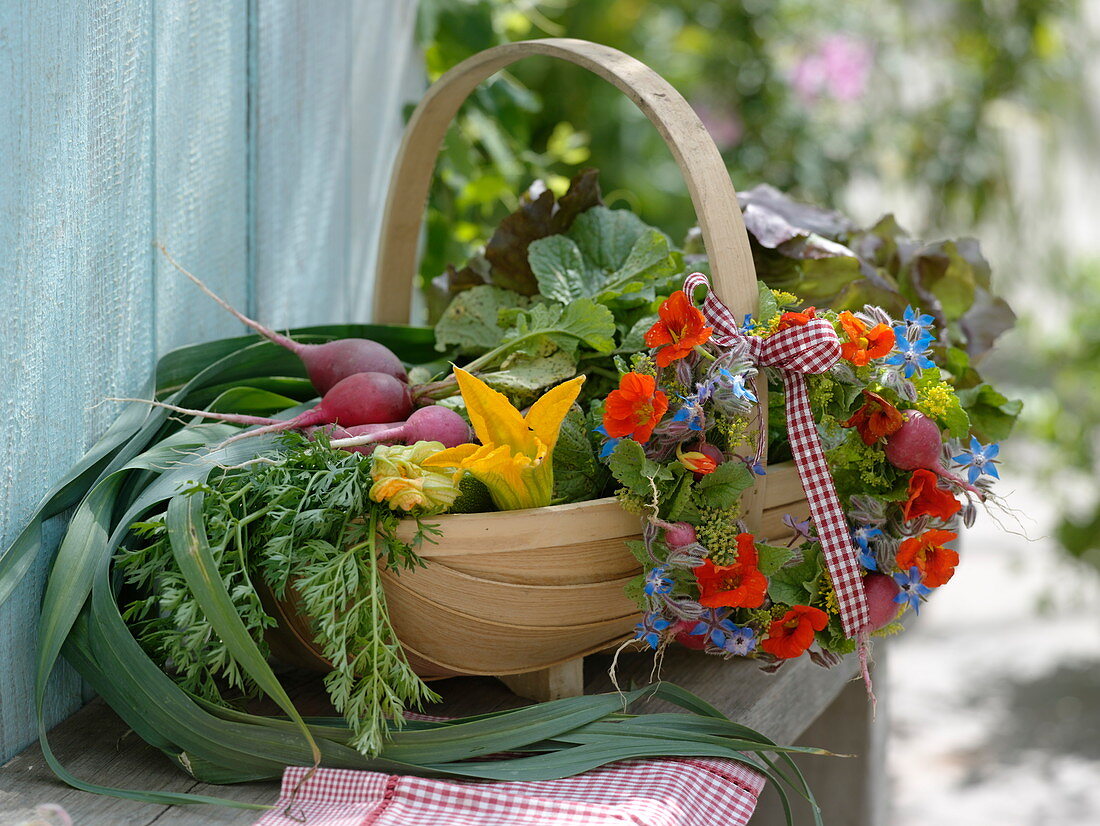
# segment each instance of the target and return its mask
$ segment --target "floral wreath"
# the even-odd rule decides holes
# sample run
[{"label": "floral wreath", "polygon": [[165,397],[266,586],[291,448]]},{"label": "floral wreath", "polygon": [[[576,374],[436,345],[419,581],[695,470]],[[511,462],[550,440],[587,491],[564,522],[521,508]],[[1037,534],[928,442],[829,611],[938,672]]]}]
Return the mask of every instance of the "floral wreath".
[{"label": "floral wreath", "polygon": [[[839,343],[839,357],[824,371],[804,376],[809,411],[844,518],[844,545],[851,549],[854,588],[864,614],[859,633],[885,636],[900,630],[899,618],[952,578],[960,556],[953,546],[961,523],[969,528],[997,476],[997,444],[983,445],[974,434],[947,370],[938,365],[933,319],[908,306],[901,320],[870,304],[858,312],[804,309],[795,295],[762,287],[758,317],[746,316],[733,337],[714,335],[727,311],[711,294],[701,311],[683,289],[675,292],[659,307],[659,319],[644,336],[650,350],[619,360],[619,385],[603,401],[601,455],[620,486],[616,494],[624,507],[645,517],[642,539],[629,544],[646,571],[627,588],[644,612],[634,639],[658,652],[673,642],[721,656],[752,656],[771,671],[803,653],[822,666],[833,665],[859,643],[837,591],[838,568],[827,555],[815,521],[786,514],[782,520],[793,536],[784,546],[746,530],[741,495],[765,469],[752,442],[786,430],[785,395],[796,391],[778,382],[780,371],[753,362],[747,338],[768,339],[788,329],[815,325]],[[759,404],[757,382],[769,380],[768,408]],[[706,280],[697,274],[686,281],[688,290]],[[772,454],[785,458],[782,443]]]}]

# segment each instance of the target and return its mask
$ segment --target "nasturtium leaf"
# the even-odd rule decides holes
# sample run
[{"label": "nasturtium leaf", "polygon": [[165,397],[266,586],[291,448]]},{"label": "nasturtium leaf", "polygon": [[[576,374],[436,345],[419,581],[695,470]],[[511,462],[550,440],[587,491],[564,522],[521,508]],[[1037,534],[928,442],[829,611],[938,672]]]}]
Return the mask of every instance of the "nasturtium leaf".
[{"label": "nasturtium leaf", "polygon": [[815,638],[821,647],[834,653],[841,655],[852,653],[856,648],[856,641],[845,637],[841,620],[837,615],[830,615],[829,621],[825,629],[816,633]]},{"label": "nasturtium leaf", "polygon": [[500,344],[505,335],[499,324],[499,318],[502,310],[526,308],[530,303],[528,299],[514,292],[489,285],[481,285],[460,293],[453,299],[436,326],[436,348],[441,351],[456,346],[461,354],[479,354],[492,349]]},{"label": "nasturtium leaf", "polygon": [[769,578],[768,595],[775,602],[790,605],[808,605],[818,596],[823,568],[821,550],[815,545],[805,548],[801,561],[776,570]]},{"label": "nasturtium leaf", "polygon": [[695,485],[696,497],[704,506],[724,509],[732,507],[738,500],[740,494],[751,486],[753,481],[752,474],[744,464],[738,461],[728,461],[719,464],[713,472],[702,477]]},{"label": "nasturtium leaf", "polygon": [[794,557],[794,551],[789,548],[759,543],[756,545],[758,556],[758,569],[766,576],[771,576]]}]

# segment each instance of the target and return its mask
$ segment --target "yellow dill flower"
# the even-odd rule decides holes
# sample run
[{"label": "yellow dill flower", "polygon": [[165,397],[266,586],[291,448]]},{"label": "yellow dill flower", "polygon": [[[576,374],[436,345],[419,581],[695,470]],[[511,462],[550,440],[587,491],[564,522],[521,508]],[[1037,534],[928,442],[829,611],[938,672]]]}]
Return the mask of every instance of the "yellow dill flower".
[{"label": "yellow dill flower", "polygon": [[822,582],[819,596],[823,599],[824,609],[828,613],[835,615],[840,615],[840,607],[836,591],[828,571],[824,571],[822,575]]},{"label": "yellow dill flower", "polygon": [[955,404],[955,398],[950,386],[942,382],[918,388],[918,398],[917,405],[920,410],[933,419],[942,419],[946,417],[951,409]]},{"label": "yellow dill flower", "polygon": [[802,301],[794,294],[780,290],[772,289],[771,292],[777,304],[780,308],[798,305]]}]

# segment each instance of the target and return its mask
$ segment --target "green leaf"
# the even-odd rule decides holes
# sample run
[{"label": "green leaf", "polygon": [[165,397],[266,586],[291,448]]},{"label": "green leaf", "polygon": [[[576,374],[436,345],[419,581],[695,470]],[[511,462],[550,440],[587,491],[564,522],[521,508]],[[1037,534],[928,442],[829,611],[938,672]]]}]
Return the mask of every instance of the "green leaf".
[{"label": "green leaf", "polygon": [[563,421],[552,457],[554,478],[554,500],[562,502],[577,502],[595,498],[606,484],[608,477],[606,468],[599,462],[587,432],[586,417],[575,407],[568,413]]},{"label": "green leaf", "polygon": [[756,545],[758,556],[758,569],[766,576],[771,576],[790,561],[793,557],[795,552],[789,548],[759,543]]},{"label": "green leaf", "polygon": [[976,387],[958,391],[958,395],[963,407],[969,415],[972,433],[985,443],[1000,441],[1008,437],[1023,406],[1022,401],[1009,399],[988,384],[983,384]]},{"label": "green leaf", "polygon": [[557,350],[547,356],[533,357],[519,354],[508,360],[504,369],[480,374],[480,378],[488,385],[510,396],[531,400],[539,390],[556,384],[570,378],[576,374],[576,365],[572,356],[564,350]]},{"label": "green leaf", "polygon": [[610,310],[588,299],[580,299],[563,306],[558,304],[536,303],[527,310],[509,310],[502,313],[502,321],[508,328],[501,343],[497,349],[504,353],[517,352],[532,356],[545,355],[548,343],[572,354],[582,345],[599,353],[610,353],[614,348],[615,322]]},{"label": "green leaf", "polygon": [[788,605],[809,605],[818,595],[823,569],[822,555],[819,546],[814,545],[804,548],[802,560],[793,565],[781,568],[773,573],[769,579],[768,594],[773,602]]},{"label": "green leaf", "polygon": [[649,349],[645,342],[645,335],[659,319],[658,315],[654,313],[648,313],[633,322],[628,331],[623,335],[620,345],[615,352],[625,354],[632,354]]},{"label": "green leaf", "polygon": [[815,637],[821,647],[840,655],[850,654],[856,650],[856,641],[845,636],[840,617],[835,615],[831,615],[825,629],[816,633]]},{"label": "green leaf", "polygon": [[168,505],[166,525],[175,558],[202,610],[233,656],[263,690],[298,726],[305,740],[309,743],[315,765],[321,761],[320,750],[294,705],[245,626],[220,576],[209,545],[203,521],[203,493],[197,493],[175,496]]},{"label": "green leaf", "polygon": [[634,440],[624,438],[616,446],[609,459],[609,466],[612,474],[617,481],[632,492],[648,500],[653,497],[653,483],[670,481],[673,477],[671,472],[665,467],[645,457],[644,448]]},{"label": "green leaf", "polygon": [[678,269],[667,236],[646,225],[632,212],[595,207],[578,216],[568,233],[539,240],[530,245],[528,257],[542,295],[564,304],[582,297],[608,301],[626,295],[640,299],[653,300],[654,282],[671,274]]},{"label": "green leaf", "polygon": [[450,347],[457,347],[460,354],[480,354],[498,347],[505,335],[499,320],[501,311],[526,308],[530,303],[527,298],[509,290],[483,284],[460,293],[451,302],[436,326],[436,349],[442,351]]},{"label": "green leaf", "polygon": [[762,282],[758,282],[758,312],[754,314],[757,321],[762,324],[766,324],[779,313],[779,307],[774,294],[768,286]]},{"label": "green leaf", "polygon": [[753,475],[743,463],[736,461],[729,461],[719,464],[713,472],[704,476],[694,484],[698,502],[707,507],[726,509],[732,507],[738,500],[742,492],[752,486]]}]

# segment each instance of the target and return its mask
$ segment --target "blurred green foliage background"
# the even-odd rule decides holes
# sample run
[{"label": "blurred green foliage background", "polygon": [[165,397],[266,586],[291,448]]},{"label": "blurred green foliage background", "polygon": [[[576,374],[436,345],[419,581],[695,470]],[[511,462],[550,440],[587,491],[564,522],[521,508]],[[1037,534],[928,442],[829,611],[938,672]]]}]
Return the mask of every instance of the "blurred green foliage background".
[{"label": "blurred green foliage background", "polygon": [[[578,37],[611,45],[638,57],[668,79],[693,105],[715,139],[739,191],[765,181],[798,198],[847,211],[864,225],[897,208],[914,234],[978,234],[995,262],[1001,291],[1016,301],[1022,324],[985,372],[1030,401],[1024,421],[1042,449],[1034,451],[1034,469],[1070,486],[1060,538],[1067,550],[1100,566],[1100,380],[1100,266],[1074,260],[1080,249],[1054,228],[1038,226],[1036,215],[1060,202],[1052,165],[1040,165],[1038,188],[1049,203],[1019,197],[1021,156],[1049,153],[1068,139],[1080,147],[1096,145],[1083,75],[1090,46],[1086,8],[1076,0],[959,0],[824,3],[796,0],[421,0],[418,30],[429,80],[479,50],[505,41],[550,36]],[[551,60],[530,60],[501,73],[475,93],[448,136],[430,199],[427,243],[420,273],[425,283],[473,254],[536,178],[561,194],[578,168],[596,166],[608,205],[628,207],[678,240],[695,220],[675,163],[659,137],[627,98],[577,67]]]}]

